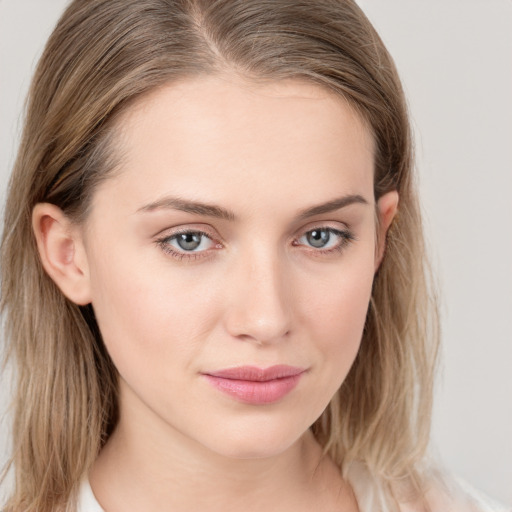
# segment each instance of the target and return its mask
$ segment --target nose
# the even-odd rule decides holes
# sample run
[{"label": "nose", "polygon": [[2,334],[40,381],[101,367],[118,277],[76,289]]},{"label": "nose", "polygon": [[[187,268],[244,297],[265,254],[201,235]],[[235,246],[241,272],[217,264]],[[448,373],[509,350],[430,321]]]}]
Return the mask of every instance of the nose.
[{"label": "nose", "polygon": [[225,328],[231,336],[261,345],[281,342],[290,334],[292,319],[292,295],[286,266],[277,255],[264,254],[260,252],[249,258],[242,258],[231,270],[226,293],[228,301],[224,316]]}]

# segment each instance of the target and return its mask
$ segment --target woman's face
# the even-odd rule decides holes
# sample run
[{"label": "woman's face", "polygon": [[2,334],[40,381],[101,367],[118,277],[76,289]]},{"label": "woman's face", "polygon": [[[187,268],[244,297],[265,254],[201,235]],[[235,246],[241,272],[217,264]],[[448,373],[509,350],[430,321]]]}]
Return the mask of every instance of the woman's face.
[{"label": "woman's face", "polygon": [[[236,79],[205,77],[164,87],[141,100],[119,123],[118,150],[123,156],[120,172],[99,186],[77,247],[92,303],[104,341],[120,375],[121,426],[137,424],[156,439],[168,435],[229,457],[261,457],[279,453],[294,443],[320,415],[348,373],[359,347],[378,258],[373,187],[373,140],[358,116],[339,98],[317,86],[293,80],[256,86]],[[383,198],[378,205],[385,224],[389,223],[396,200]]]}]

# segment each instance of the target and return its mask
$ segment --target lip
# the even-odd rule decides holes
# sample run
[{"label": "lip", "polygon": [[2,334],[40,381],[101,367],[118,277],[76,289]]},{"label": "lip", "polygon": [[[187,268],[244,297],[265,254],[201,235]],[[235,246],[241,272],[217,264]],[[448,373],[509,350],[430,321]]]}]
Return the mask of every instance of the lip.
[{"label": "lip", "polygon": [[202,374],[213,387],[239,401],[248,404],[261,405],[274,403],[282,399],[296,387],[300,379],[306,370],[302,368],[285,365],[277,365],[267,368],[260,368],[253,366],[245,366],[229,368]]}]

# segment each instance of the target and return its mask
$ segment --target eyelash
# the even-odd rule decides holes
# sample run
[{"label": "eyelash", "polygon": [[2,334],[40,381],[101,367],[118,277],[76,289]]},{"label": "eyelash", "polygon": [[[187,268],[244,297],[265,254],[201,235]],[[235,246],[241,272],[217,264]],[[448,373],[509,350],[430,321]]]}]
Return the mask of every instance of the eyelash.
[{"label": "eyelash", "polygon": [[[173,234],[165,236],[156,240],[157,245],[167,254],[180,261],[185,260],[192,261],[210,256],[209,250],[199,251],[179,251],[172,247],[169,242],[172,240],[176,240],[179,235],[186,234],[193,234],[205,237],[213,242],[218,248],[223,247],[218,243],[216,244],[212,236],[205,232],[200,230],[188,229],[185,229],[174,232]],[[315,256],[322,256],[337,253],[341,253],[348,245],[357,240],[355,236],[348,230],[342,230],[326,226],[319,226],[310,229],[294,240],[292,245],[297,246],[301,246],[296,241],[310,233],[321,230],[326,231],[331,235],[335,235],[340,237],[340,242],[334,247],[324,250],[320,248],[317,249],[310,247],[309,251]]]}]

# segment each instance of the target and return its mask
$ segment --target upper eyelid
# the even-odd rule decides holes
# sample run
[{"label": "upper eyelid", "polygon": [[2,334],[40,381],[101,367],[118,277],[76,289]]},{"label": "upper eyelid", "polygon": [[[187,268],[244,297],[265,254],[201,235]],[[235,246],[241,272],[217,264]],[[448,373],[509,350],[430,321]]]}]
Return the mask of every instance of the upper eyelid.
[{"label": "upper eyelid", "polygon": [[324,229],[341,232],[349,232],[353,237],[353,231],[350,226],[346,222],[342,222],[333,220],[329,221],[324,221],[320,220],[315,222],[311,222],[297,230],[296,230],[294,235],[290,239],[295,240],[303,236],[307,233],[314,230],[319,229]]},{"label": "upper eyelid", "polygon": [[[153,236],[160,239],[167,238],[184,233],[199,233],[205,235],[213,240],[222,241],[222,237],[217,230],[205,228],[202,224],[199,228],[192,225],[179,227],[166,228],[159,231],[159,232]],[[336,221],[319,221],[313,222],[296,230],[289,238],[294,239],[316,229],[329,229],[337,231],[343,231],[352,232],[352,230],[348,224],[348,223]],[[334,222],[338,226],[333,226]]]},{"label": "upper eyelid", "polygon": [[185,233],[199,233],[205,235],[209,238],[213,240],[217,240],[221,237],[213,232],[215,230],[210,230],[203,227],[198,227],[188,226],[186,227],[180,227],[166,228],[161,230],[153,236],[154,238],[161,239],[170,238],[177,235]]},{"label": "upper eyelid", "polygon": [[350,230],[350,223],[336,219],[318,219],[320,220],[311,221],[299,228],[298,231],[310,231],[311,229],[326,228],[340,229],[345,229]]},{"label": "upper eyelid", "polygon": [[[166,232],[170,232],[168,236],[185,232],[196,232],[203,233],[211,238],[215,238],[221,240],[223,238],[215,227],[210,226],[209,223],[197,222],[198,223],[193,222],[189,223],[179,224],[175,226],[168,226],[165,228],[160,230],[153,236],[158,237],[163,236]],[[314,229],[327,228],[337,229],[341,231],[352,231],[351,223],[337,219],[319,219],[317,220],[310,221],[293,230],[293,235],[289,235],[289,237],[301,236],[303,234]]]}]

